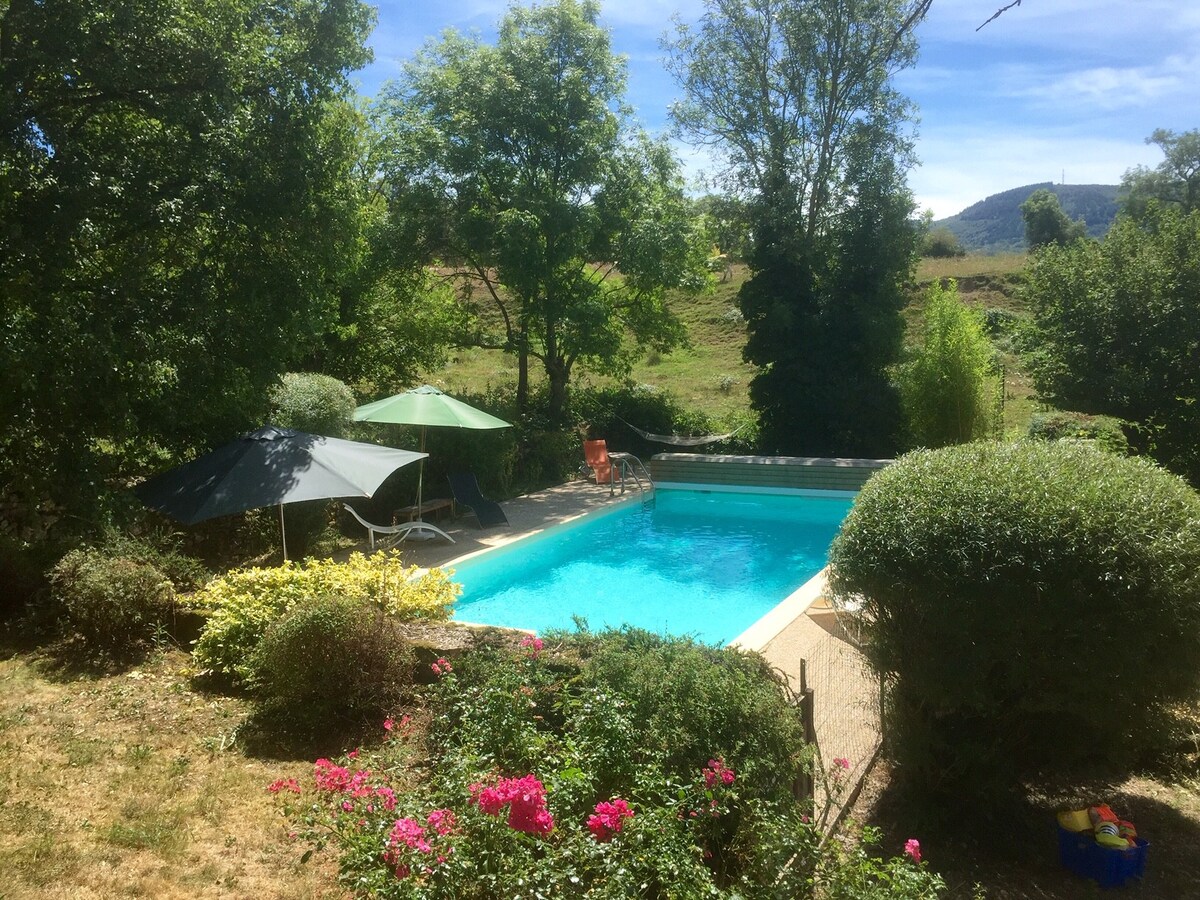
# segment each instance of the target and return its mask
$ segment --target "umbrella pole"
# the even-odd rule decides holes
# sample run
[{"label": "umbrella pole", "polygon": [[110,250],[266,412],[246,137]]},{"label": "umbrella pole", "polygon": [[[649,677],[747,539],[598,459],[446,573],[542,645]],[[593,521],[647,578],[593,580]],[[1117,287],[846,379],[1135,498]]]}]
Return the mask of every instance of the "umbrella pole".
[{"label": "umbrella pole", "polygon": [[286,541],[286,530],[284,516],[283,504],[281,502],[279,505],[282,543],[283,557],[284,562],[288,560]]},{"label": "umbrella pole", "polygon": [[[423,521],[422,514],[423,470],[424,462],[424,457],[419,461],[418,490],[416,507],[414,519],[417,521]],[[426,426],[423,425],[421,431],[420,448],[420,452],[425,453]]]}]

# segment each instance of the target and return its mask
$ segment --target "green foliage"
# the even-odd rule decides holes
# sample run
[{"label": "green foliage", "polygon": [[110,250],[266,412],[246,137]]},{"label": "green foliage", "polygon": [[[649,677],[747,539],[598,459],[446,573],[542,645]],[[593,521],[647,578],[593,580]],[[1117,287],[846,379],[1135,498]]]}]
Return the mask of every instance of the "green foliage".
[{"label": "green foliage", "polygon": [[456,299],[452,287],[435,270],[415,267],[404,233],[406,222],[375,195],[381,137],[370,128],[364,134],[363,190],[372,193],[372,199],[362,210],[363,236],[354,251],[355,266],[340,299],[337,322],[320,345],[305,356],[305,368],[332,375],[352,385],[360,397],[387,396],[420,382],[422,374],[446,364],[448,346],[469,338],[466,312]]},{"label": "green foliage", "polygon": [[914,864],[913,860],[904,856],[897,856],[885,859],[873,855],[870,849],[880,842],[879,830],[867,827],[863,831],[861,842],[846,850],[837,840],[829,842],[827,855],[822,859],[820,879],[823,888],[821,896],[825,900],[880,900],[934,900],[941,896],[946,887],[943,879],[935,873],[930,872],[925,863]]},{"label": "green foliage", "polygon": [[929,231],[922,239],[919,254],[925,257],[946,258],[966,256],[966,252],[955,233],[945,226],[940,226]]},{"label": "green foliage", "polygon": [[736,194],[749,197],[754,240],[746,258],[753,275],[739,294],[749,333],[744,358],[760,367],[750,387],[751,400],[760,416],[763,449],[808,455],[888,456],[897,445],[901,423],[899,399],[885,372],[901,353],[903,283],[912,266],[917,231],[909,220],[914,207],[903,180],[912,149],[904,130],[910,107],[891,86],[890,75],[914,63],[916,51],[907,4],[891,0],[866,0],[849,16],[841,0],[714,2],[695,27],[679,23],[668,45],[669,67],[686,95],[671,111],[683,135],[725,153],[727,181]]},{"label": "green foliage", "polygon": [[1072,222],[1063,211],[1056,192],[1045,189],[1039,189],[1030,194],[1020,207],[1025,226],[1026,242],[1031,251],[1050,244],[1067,245],[1086,236],[1086,224],[1082,219]]},{"label": "green foliage", "polygon": [[1164,154],[1164,160],[1152,170],[1142,166],[1127,171],[1122,179],[1121,192],[1122,211],[1137,219],[1145,218],[1152,204],[1171,206],[1186,214],[1200,209],[1200,128],[1182,132],[1175,132],[1168,129],[1156,129],[1145,143],[1158,145]]},{"label": "green foliage", "polygon": [[174,591],[170,582],[154,565],[124,557],[112,557],[100,550],[78,549],[67,553],[51,571],[50,580],[54,598],[62,605],[69,628],[88,642],[89,649],[123,655],[142,648],[162,626],[169,622],[174,602]]},{"label": "green foliage", "polygon": [[1104,450],[1124,455],[1129,452],[1129,443],[1121,421],[1107,416],[1092,416],[1080,413],[1055,411],[1034,414],[1028,428],[1028,437],[1043,440],[1080,440],[1091,441]]},{"label": "green foliage", "polygon": [[624,717],[638,728],[637,749],[625,748],[596,760],[599,771],[619,771],[623,764],[620,757],[628,754],[635,765],[640,759],[657,760],[665,771],[683,778],[699,759],[721,755],[740,772],[739,790],[745,795],[777,800],[788,795],[807,762],[803,752],[803,725],[798,710],[787,703],[784,684],[761,656],[726,648],[716,649],[684,639],[665,638],[628,627],[619,631],[583,632],[562,640],[584,661],[581,684],[588,692],[622,697]]},{"label": "green foliage", "polygon": [[387,151],[381,156],[386,191],[398,229],[393,239],[419,263],[446,262],[470,301],[492,306],[491,322],[476,322],[471,342],[519,356],[518,409],[529,410],[529,360],[540,360],[549,385],[548,416],[557,424],[566,407],[572,370],[581,359],[600,371],[628,371],[627,339],[665,351],[682,343],[683,329],[664,304],[665,289],[703,286],[704,232],[691,217],[676,163],[666,143],[650,141],[626,116],[624,61],[613,55],[595,0],[562,0],[547,5],[511,8],[501,21],[495,46],[452,32],[426,46],[386,90],[374,113]]},{"label": "green foliage", "polygon": [[327,375],[291,372],[284,374],[270,393],[271,422],[280,427],[331,437],[345,437],[356,405],[354,395],[344,383]]},{"label": "green foliage", "polygon": [[984,329],[983,316],[963,303],[958,294],[957,283],[952,279],[945,287],[939,281],[931,284],[925,296],[923,341],[900,370],[899,383],[913,443],[917,446],[935,448],[968,441],[994,434],[998,425],[993,368],[993,349]]},{"label": "green foliage", "polygon": [[363,2],[262,4],[256,0],[134,0],[115,5],[101,0],[65,0],[53,3],[5,3],[0,15],[5,61],[0,73],[0,244],[0,422],[0,481],[31,486],[38,501],[53,497],[69,507],[83,526],[103,518],[109,479],[186,455],[261,420],[267,388],[328,326],[356,230],[361,197],[349,176],[357,155],[357,118],[342,99],[349,90],[345,74],[370,58],[364,42],[374,13]]},{"label": "green foliage", "polygon": [[[353,393],[344,383],[327,375],[289,372],[283,375],[270,392],[270,421],[277,426],[329,437],[344,438],[350,426],[356,403]],[[292,555],[299,557],[307,555],[318,537],[329,526],[331,501],[322,499],[288,504],[284,507],[286,540]]]},{"label": "green foliage", "polygon": [[901,779],[943,810],[966,811],[974,801],[1017,786],[1021,778],[1105,761],[1124,772],[1137,765],[1170,703],[1193,700],[1200,685],[1200,497],[1181,480],[1143,460],[1116,456],[1079,442],[1027,442],[1010,445],[982,443],[908,454],[867,482],[831,550],[832,587],[837,597],[862,603],[867,655],[887,683],[885,733]]},{"label": "green foliage", "polygon": [[1029,363],[1040,393],[1058,408],[1114,416],[1136,425],[1130,439],[1135,447],[1200,486],[1200,371],[1195,356],[1200,340],[1200,210],[1185,216],[1175,209],[1153,208],[1139,223],[1122,216],[1102,243],[1048,248],[1034,257],[1026,294],[1033,317]]},{"label": "green foliage", "polygon": [[432,569],[417,578],[417,566],[404,566],[396,552],[378,552],[369,556],[354,552],[344,564],[329,560],[309,559],[300,564],[289,561],[278,567],[234,570],[208,583],[195,597],[195,606],[211,614],[192,654],[198,666],[243,681],[253,676],[252,654],[270,625],[299,603],[324,599],[349,598],[371,603],[401,620],[416,619],[438,621],[445,620],[460,589],[441,569]]},{"label": "green foliage", "polygon": [[317,736],[342,727],[354,728],[378,721],[401,704],[411,690],[415,657],[396,620],[378,605],[356,597],[323,596],[301,602],[268,627],[250,658],[251,683],[263,714],[293,733]]}]

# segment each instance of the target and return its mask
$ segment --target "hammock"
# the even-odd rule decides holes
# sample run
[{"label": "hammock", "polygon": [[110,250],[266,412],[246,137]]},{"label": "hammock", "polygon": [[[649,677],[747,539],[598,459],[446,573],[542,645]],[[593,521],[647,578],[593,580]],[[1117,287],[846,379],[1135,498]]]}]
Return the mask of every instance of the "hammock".
[{"label": "hammock", "polygon": [[699,446],[726,440],[734,436],[746,426],[741,426],[733,431],[725,434],[713,435],[692,436],[662,435],[649,433],[629,423],[623,419],[619,419],[643,438],[649,441],[671,445],[688,447]]}]

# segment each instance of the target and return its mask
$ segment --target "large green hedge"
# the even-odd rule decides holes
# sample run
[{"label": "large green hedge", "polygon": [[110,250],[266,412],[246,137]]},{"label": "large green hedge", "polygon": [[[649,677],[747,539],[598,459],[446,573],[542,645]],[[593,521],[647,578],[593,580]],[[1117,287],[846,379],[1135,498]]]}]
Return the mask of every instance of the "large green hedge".
[{"label": "large green hedge", "polygon": [[981,443],[909,454],[872,478],[862,491],[830,553],[835,595],[863,604],[868,655],[887,682],[886,738],[905,778],[928,789],[967,792],[1014,784],[1025,774],[1104,759],[1127,767],[1134,764],[1168,703],[1195,697],[1200,686],[1200,497],[1180,479],[1141,459],[1122,458],[1081,443],[1032,441],[1014,444]]}]

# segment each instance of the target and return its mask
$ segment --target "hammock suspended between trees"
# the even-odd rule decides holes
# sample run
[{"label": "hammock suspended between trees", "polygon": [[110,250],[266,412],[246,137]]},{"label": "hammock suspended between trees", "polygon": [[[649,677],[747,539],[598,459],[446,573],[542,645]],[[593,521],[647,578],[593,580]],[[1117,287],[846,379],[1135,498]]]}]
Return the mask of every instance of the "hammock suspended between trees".
[{"label": "hammock suspended between trees", "polygon": [[652,434],[637,427],[623,419],[620,420],[647,441],[676,446],[692,447],[715,443],[729,439],[738,433],[744,426],[739,427],[732,432],[716,435],[689,436],[667,435]]}]

